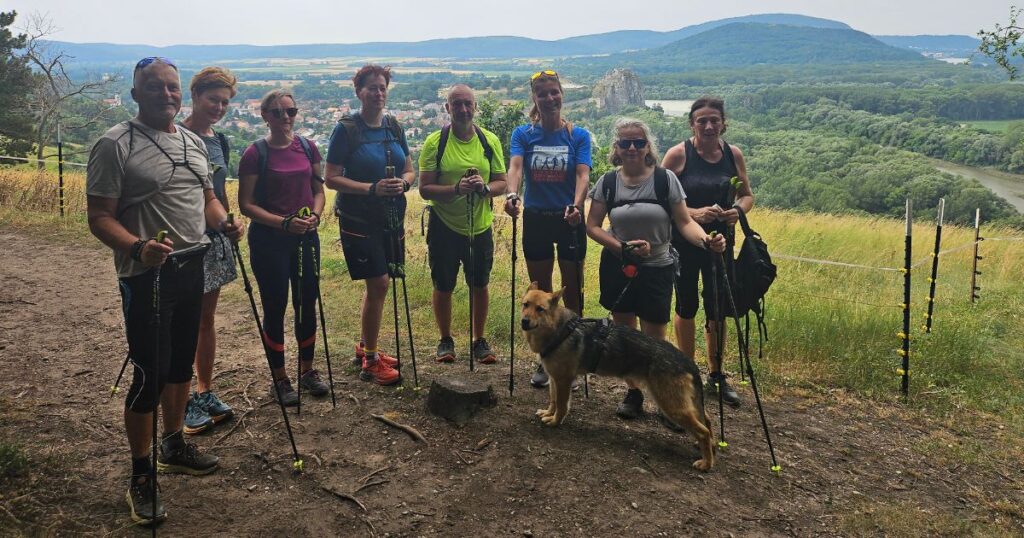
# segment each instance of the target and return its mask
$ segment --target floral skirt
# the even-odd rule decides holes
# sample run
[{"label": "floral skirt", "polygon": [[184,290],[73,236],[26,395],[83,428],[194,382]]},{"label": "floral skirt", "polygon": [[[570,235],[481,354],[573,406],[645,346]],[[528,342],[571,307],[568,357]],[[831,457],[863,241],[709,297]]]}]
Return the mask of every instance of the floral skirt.
[{"label": "floral skirt", "polygon": [[207,235],[211,240],[211,245],[204,257],[204,294],[218,289],[237,278],[235,262],[233,255],[233,247],[229,239],[222,233],[215,231],[207,231]]}]

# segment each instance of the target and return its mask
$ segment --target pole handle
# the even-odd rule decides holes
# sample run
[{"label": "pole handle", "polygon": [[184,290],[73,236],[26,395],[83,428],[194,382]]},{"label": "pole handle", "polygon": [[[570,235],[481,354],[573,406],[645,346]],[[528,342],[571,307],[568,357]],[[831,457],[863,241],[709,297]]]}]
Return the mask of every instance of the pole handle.
[{"label": "pole handle", "polygon": [[166,237],[169,231],[165,230],[160,230],[156,235],[155,239],[158,243],[162,243]]}]

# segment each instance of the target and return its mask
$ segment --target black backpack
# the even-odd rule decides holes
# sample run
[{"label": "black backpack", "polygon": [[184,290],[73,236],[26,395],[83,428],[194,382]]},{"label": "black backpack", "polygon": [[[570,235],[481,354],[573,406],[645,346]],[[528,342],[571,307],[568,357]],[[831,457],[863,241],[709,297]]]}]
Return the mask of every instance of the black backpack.
[{"label": "black backpack", "polygon": [[[341,117],[338,121],[346,131],[347,151],[346,155],[342,156],[342,163],[347,162],[348,158],[364,143],[363,131],[368,127],[357,112],[356,114],[347,114]],[[401,125],[395,117],[389,114],[385,114],[382,121],[382,125],[387,129],[394,141],[401,143],[404,136],[404,131]]]},{"label": "black backpack", "polygon": [[777,275],[777,267],[772,261],[766,244],[758,233],[751,229],[743,210],[737,206],[733,206],[738,210],[739,221],[745,237],[735,264],[734,274],[735,282],[734,297],[737,310],[736,314],[741,316],[753,312],[759,317],[759,323],[763,323],[764,297]]},{"label": "black backpack", "polygon": [[654,173],[654,186],[656,199],[645,199],[618,201],[616,199],[617,182],[616,177],[616,170],[611,170],[604,175],[602,189],[608,214],[613,208],[636,203],[646,203],[660,205],[668,215],[671,221],[673,215],[668,196],[669,189],[667,169],[657,166]]},{"label": "black backpack", "polygon": [[[268,163],[269,146],[266,139],[262,138],[253,143],[257,151],[258,167],[258,172],[257,181],[254,187],[254,200],[258,205],[262,205],[265,200],[266,194],[266,175]],[[314,163],[314,159],[310,142],[304,137],[298,136],[300,144],[312,167]],[[323,178],[317,177],[319,181],[323,182]]]},{"label": "black backpack", "polygon": [[[450,134],[451,128],[451,124],[447,124],[442,128],[438,145],[435,162],[435,169],[440,175],[441,167],[441,162]],[[478,126],[474,125],[474,129],[483,149],[485,158],[489,164],[493,158],[494,152],[487,140],[483,132]]]}]

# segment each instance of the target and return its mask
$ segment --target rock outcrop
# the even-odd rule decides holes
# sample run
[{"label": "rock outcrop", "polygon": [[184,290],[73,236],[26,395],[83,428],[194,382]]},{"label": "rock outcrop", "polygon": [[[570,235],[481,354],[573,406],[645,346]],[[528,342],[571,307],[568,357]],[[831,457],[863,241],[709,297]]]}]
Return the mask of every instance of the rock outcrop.
[{"label": "rock outcrop", "polygon": [[644,106],[644,100],[642,88],[639,78],[631,69],[617,68],[609,72],[595,84],[592,95],[600,108],[611,113],[616,113],[628,106]]}]

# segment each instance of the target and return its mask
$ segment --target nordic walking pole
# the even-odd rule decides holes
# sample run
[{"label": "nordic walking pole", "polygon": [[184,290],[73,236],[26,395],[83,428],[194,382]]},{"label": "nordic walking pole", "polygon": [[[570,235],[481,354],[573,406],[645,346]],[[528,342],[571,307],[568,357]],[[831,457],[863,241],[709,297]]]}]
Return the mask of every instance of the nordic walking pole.
[{"label": "nordic walking pole", "polygon": [[[154,376],[152,392],[154,405],[152,413],[152,429],[150,478],[152,487],[150,496],[152,515],[151,527],[152,537],[156,536],[157,479],[158,453],[157,433],[160,395],[159,388],[161,346],[160,348],[161,316],[160,312],[161,304],[160,297],[161,265],[154,267],[154,276],[152,293],[153,323],[155,330],[154,346],[156,350],[155,359]],[[155,241],[159,243],[163,242],[168,232],[162,229],[156,234]]]},{"label": "nordic walking pole", "polygon": [[901,379],[901,392],[905,400],[909,395],[909,381],[910,333],[911,313],[910,309],[911,295],[912,218],[912,203],[909,197],[906,201],[906,212],[905,261],[903,270],[904,290],[902,307],[903,311],[903,329],[900,335],[902,342],[902,347],[898,354],[902,357],[902,367],[899,372]]},{"label": "nordic walking pole", "polygon": [[[515,347],[515,330],[516,306],[518,299],[515,292],[516,280],[517,250],[517,217],[513,216],[512,221],[511,268],[511,298],[510,329],[509,338],[510,342],[509,393],[511,398],[514,391],[514,369]],[[513,206],[518,205],[518,200],[512,199]]]},{"label": "nordic walking pole", "polygon": [[[745,357],[747,373],[753,391],[766,441],[769,449],[772,464],[770,469],[774,472],[781,472],[781,467],[777,462],[767,423],[754,372],[749,356]],[[732,310],[732,317],[735,323],[737,332],[741,334],[740,339],[740,353],[744,353],[745,345],[745,340],[740,331],[740,323],[731,286],[727,278],[723,280],[726,296],[729,302],[729,306]],[[724,257],[720,254],[713,254],[713,262],[717,261],[722,268],[723,274],[725,271],[725,266]]]},{"label": "nordic walking pole", "polygon": [[[233,242],[233,249],[235,257],[238,263],[243,282],[244,289],[248,297],[258,332],[265,354],[276,396],[283,418],[293,453],[293,470],[302,473],[305,464],[298,453],[288,415],[281,399],[280,389],[274,375],[270,357],[270,352],[259,315],[251,284],[247,274],[241,253],[237,242]],[[227,220],[229,224],[234,224],[233,213],[228,213]]]},{"label": "nordic walking pole", "polygon": [[[403,267],[401,279],[404,305],[407,324],[407,329],[414,380],[414,387],[419,387],[413,333],[412,329],[411,316],[408,299],[408,295],[405,276]],[[404,242],[401,249],[404,254]]]},{"label": "nordic walking pole", "polygon": [[[126,355],[114,384],[110,388],[109,396],[112,397],[120,391],[119,386],[120,382],[122,379],[125,371],[130,359],[130,353],[126,353]],[[167,231],[162,231],[163,234],[166,235]],[[162,237],[160,241],[162,242]]]},{"label": "nordic walking pole", "polygon": [[326,360],[328,376],[331,393],[332,408],[336,408],[336,402],[331,361],[328,342],[324,312],[320,284],[320,264],[319,245],[316,250],[312,252],[314,264],[314,272],[316,279],[317,305],[319,313],[319,318],[323,339],[323,343]]},{"label": "nordic walking pole", "polygon": [[[292,293],[298,296],[298,301],[299,307],[297,315],[298,321],[297,325],[301,327],[304,320],[304,257],[307,243],[305,233],[303,233],[298,244],[297,267],[297,272],[298,278],[297,285],[292,289]],[[297,354],[297,378],[298,384],[296,414],[301,415],[302,377],[301,361],[301,352]],[[302,207],[294,214],[300,218],[308,218],[311,214],[309,207]]]},{"label": "nordic walking pole", "polygon": [[[578,292],[577,296],[579,307],[579,314],[582,319],[584,308],[584,290],[582,272],[583,261],[579,254],[579,239],[574,226],[570,226],[570,233],[575,267],[576,281]],[[585,398],[589,398],[589,391],[588,374],[584,373],[584,390]],[[573,204],[565,208],[569,209],[578,210]],[[582,221],[581,223],[576,226],[582,225]],[[582,212],[580,212],[582,219]]]},{"label": "nordic walking pole", "polygon": [[925,333],[931,333],[933,318],[934,306],[939,259],[944,212],[945,199],[941,198],[939,203],[934,248],[932,256],[932,268],[931,275],[929,279],[930,287],[925,328]]},{"label": "nordic walking pole", "polygon": [[978,286],[977,277],[982,273],[977,270],[978,260],[984,259],[979,254],[980,243],[983,239],[980,235],[980,208],[977,208],[974,228],[975,232],[971,277],[970,284],[971,282],[970,299],[972,303],[981,298],[978,294],[980,290],[980,286]]},{"label": "nordic walking pole", "polygon": [[[469,360],[470,372],[474,372],[473,340],[474,336],[473,301],[473,280],[475,264],[473,249],[473,212],[474,206],[473,201],[474,193],[471,189],[466,195],[467,207],[468,235],[467,234],[468,252],[468,263],[465,268],[466,270],[468,289],[469,319]],[[466,171],[464,177],[469,177],[474,174],[476,169],[471,168]]]},{"label": "nordic walking pole", "polygon": [[[718,271],[712,258],[712,269],[711,274],[713,297],[713,306],[712,323],[717,323],[717,320],[720,316],[721,303],[719,297]],[[726,441],[724,426],[724,398],[721,383],[716,381],[715,384],[718,397],[719,418],[720,426],[720,438],[718,444],[719,448],[727,448],[728,444]],[[721,338],[722,332],[719,323],[719,329],[716,333],[716,351],[714,359],[718,366],[720,376],[724,376],[722,369],[722,351],[723,343]],[[717,232],[712,232],[711,237],[717,236]],[[711,256],[710,249],[707,254]],[[711,377],[709,373],[709,382]]]},{"label": "nordic walking pole", "polygon": [[[401,345],[399,323],[397,288],[397,277],[404,272],[404,268],[399,263],[399,239],[400,231],[398,211],[393,200],[389,197],[385,202],[387,207],[386,212],[387,227],[391,229],[385,231],[389,235],[388,246],[391,256],[391,260],[388,266],[391,283],[393,310],[393,319],[394,323],[397,370],[401,371]],[[395,167],[391,165],[385,165],[385,178],[395,178]],[[387,158],[386,162],[390,162],[390,148],[386,152]]]},{"label": "nordic walking pole", "polygon": [[57,126],[57,136],[58,158],[59,193],[60,217],[63,219],[65,215],[65,203],[64,180],[64,171],[63,146],[60,119],[58,117]]}]

